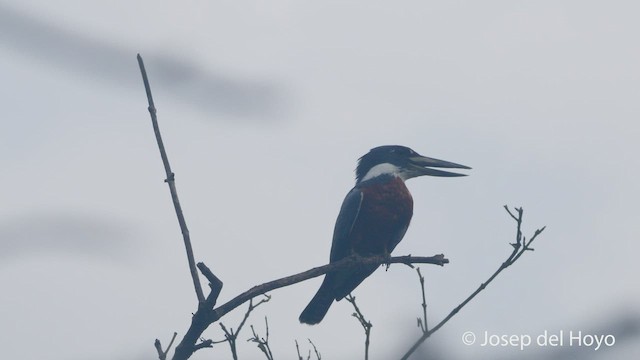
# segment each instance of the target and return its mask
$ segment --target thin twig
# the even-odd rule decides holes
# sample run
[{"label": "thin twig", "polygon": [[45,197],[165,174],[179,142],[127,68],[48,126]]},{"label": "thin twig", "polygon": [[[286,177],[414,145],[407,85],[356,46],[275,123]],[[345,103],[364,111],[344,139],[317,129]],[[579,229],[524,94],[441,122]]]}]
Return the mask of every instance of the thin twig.
[{"label": "thin twig", "polygon": [[504,208],[512,218],[516,221],[518,221],[518,217],[517,217],[510,211],[508,206],[506,205],[503,206]]},{"label": "thin twig", "polygon": [[253,325],[250,326],[253,334],[253,337],[247,340],[253,342],[257,343],[257,347],[263,352],[268,360],[274,360],[268,341],[269,341],[269,329],[267,317],[265,315],[266,334],[266,338],[260,338],[258,334],[255,331]]},{"label": "thin twig", "polygon": [[425,292],[425,279],[422,275],[418,266],[416,270],[418,274],[421,288],[422,300],[423,318],[417,318],[418,328],[419,326],[423,333],[425,333],[428,331],[427,314],[427,308]]},{"label": "thin twig", "polygon": [[166,360],[167,356],[168,353],[176,338],[177,334],[175,331],[166,350],[163,351],[162,348],[160,340],[158,339],[155,340],[154,345],[156,349],[158,354],[159,360]]},{"label": "thin twig", "polygon": [[401,360],[407,360],[412,353],[428,338],[437,331],[454,316],[477,295],[482,291],[505,269],[514,263],[526,251],[531,250],[530,245],[537,236],[543,232],[546,227],[536,230],[534,235],[528,242],[522,240],[521,228],[523,215],[523,208],[515,208],[518,214],[517,217],[513,215],[505,204],[505,208],[511,217],[514,218],[517,223],[516,243],[512,243],[513,250],[506,260],[502,263],[498,269],[469,296],[461,303],[457,306],[441,321],[433,328],[425,332],[421,336],[402,357]]},{"label": "thin twig", "polygon": [[200,338],[201,342],[195,345],[194,348],[194,352],[200,350],[200,349],[209,348],[213,347],[214,344],[217,344],[227,342],[227,339],[216,341],[209,339],[204,339]]},{"label": "thin twig", "polygon": [[[316,360],[321,360],[321,355],[316,346],[312,341],[311,339],[308,339],[308,341],[311,345],[313,348],[314,352],[316,356]],[[310,359],[310,356],[309,357]]]},{"label": "thin twig", "polygon": [[271,298],[270,296],[265,294],[265,298],[260,300],[259,302],[254,305],[252,298],[249,302],[249,306],[242,320],[235,331],[231,327],[229,331],[221,321],[219,324],[224,333],[226,340],[229,344],[233,359],[238,360],[236,341],[239,334],[246,321],[253,310],[262,304],[268,302]]},{"label": "thin twig", "polygon": [[233,329],[227,330],[226,326],[221,322],[219,324],[225,335],[226,340],[230,347],[230,350],[232,354],[232,359],[237,360],[238,358],[237,353],[236,342],[237,334],[234,333]]},{"label": "thin twig", "polygon": [[298,340],[294,340],[296,348],[297,356],[298,356],[298,360],[304,360],[300,353],[300,350],[299,345],[297,341]]},{"label": "thin twig", "polygon": [[166,174],[165,182],[168,183],[175,210],[183,237],[185,247],[189,266],[198,302],[203,302],[205,299],[199,279],[192,248],[189,233],[181,206],[179,200],[175,184],[175,174],[172,172],[161,135],[157,119],[156,110],[152,96],[151,89],[142,57],[138,53],[137,58],[144,84],[148,101],[148,110],[150,114],[155,135]]},{"label": "thin twig", "polygon": [[369,360],[370,331],[371,333],[372,324],[370,321],[366,320],[364,316],[359,308],[356,303],[356,298],[350,294],[344,298],[353,305],[355,312],[351,315],[359,321],[365,333],[365,360]]},{"label": "thin twig", "polygon": [[[316,357],[316,360],[321,360],[321,355],[314,343],[310,340],[312,339],[307,339],[310,344],[312,347]],[[297,340],[293,340],[295,341],[297,356],[298,356],[298,360],[304,360],[304,359],[300,353],[300,349]],[[308,352],[307,360],[311,360],[311,349],[309,349]]]}]

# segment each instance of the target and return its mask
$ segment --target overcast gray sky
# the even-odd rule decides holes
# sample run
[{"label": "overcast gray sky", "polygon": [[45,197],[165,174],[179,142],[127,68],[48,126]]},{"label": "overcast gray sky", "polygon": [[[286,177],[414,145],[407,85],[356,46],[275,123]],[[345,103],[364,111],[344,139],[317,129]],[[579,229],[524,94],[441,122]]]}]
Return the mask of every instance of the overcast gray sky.
[{"label": "overcast gray sky", "polygon": [[[627,359],[640,351],[637,332],[624,332],[620,317],[637,324],[640,309],[638,211],[640,84],[639,5],[631,1],[472,1],[406,2],[194,1],[175,3],[151,1],[24,1],[0,1],[0,104],[0,155],[3,189],[0,193],[0,338],[6,359],[154,359],[153,341],[157,336],[166,344],[173,331],[184,334],[196,305],[182,243],[146,108],[146,101],[135,57],[139,51],[145,58],[164,136],[198,261],[205,261],[226,284],[219,301],[223,302],[254,285],[327,262],[334,222],[344,196],[351,187],[356,159],[375,145],[403,144],[425,155],[473,166],[469,178],[419,178],[408,182],[415,204],[412,226],[394,254],[446,255],[452,263],[442,268],[424,266],[431,324],[439,320],[494,271],[509,253],[516,228],[501,205],[524,206],[526,235],[547,224],[535,247],[426,343],[451,359],[569,357],[546,348],[509,349],[462,345],[462,333],[526,334],[578,330],[619,335],[620,341],[611,349],[590,354],[595,359]],[[263,316],[269,316],[271,345],[277,358],[295,358],[294,338],[303,344],[311,337],[326,359],[360,359],[364,338],[347,302],[336,303],[320,326],[300,326],[296,319],[319,285],[318,279],[271,293],[272,301],[256,310],[248,322],[264,333]],[[377,271],[355,291],[361,308],[373,323],[371,359],[396,358],[419,334],[415,324],[421,302],[416,274],[404,266]],[[262,359],[247,333],[241,336],[241,359]],[[198,354],[193,359],[230,358],[226,344]],[[244,312],[240,309],[222,320],[235,329]],[[215,341],[223,337],[217,324],[204,334]]]}]

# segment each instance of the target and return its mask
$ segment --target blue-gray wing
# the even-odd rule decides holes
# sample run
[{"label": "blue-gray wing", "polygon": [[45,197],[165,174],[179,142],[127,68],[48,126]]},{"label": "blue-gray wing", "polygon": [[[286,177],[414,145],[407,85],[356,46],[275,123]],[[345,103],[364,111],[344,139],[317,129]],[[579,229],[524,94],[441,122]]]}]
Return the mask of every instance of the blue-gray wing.
[{"label": "blue-gray wing", "polygon": [[351,242],[350,235],[358,217],[362,203],[363,198],[363,194],[358,188],[353,188],[346,196],[341,207],[335,226],[330,257],[330,262],[334,262],[343,258],[351,254]]}]

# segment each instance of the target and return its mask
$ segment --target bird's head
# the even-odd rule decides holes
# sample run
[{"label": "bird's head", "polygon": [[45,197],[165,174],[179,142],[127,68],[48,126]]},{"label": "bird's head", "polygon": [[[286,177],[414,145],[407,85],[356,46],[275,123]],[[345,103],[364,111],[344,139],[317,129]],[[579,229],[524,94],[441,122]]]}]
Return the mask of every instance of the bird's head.
[{"label": "bird's head", "polygon": [[461,174],[433,169],[431,167],[442,168],[448,168],[471,169],[470,167],[454,163],[432,158],[424,157],[408,147],[396,145],[386,145],[377,147],[372,149],[366,154],[359,159],[356,171],[356,183],[364,181],[383,175],[393,175],[405,180],[415,177],[427,175],[431,176],[450,177],[466,176],[466,174]]}]

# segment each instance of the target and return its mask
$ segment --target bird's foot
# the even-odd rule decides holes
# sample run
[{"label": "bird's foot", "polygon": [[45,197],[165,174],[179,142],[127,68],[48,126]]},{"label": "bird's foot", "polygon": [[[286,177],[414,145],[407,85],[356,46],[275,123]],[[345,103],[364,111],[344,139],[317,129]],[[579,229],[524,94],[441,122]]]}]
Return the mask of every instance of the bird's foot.
[{"label": "bird's foot", "polygon": [[389,251],[385,250],[382,255],[382,256],[384,260],[383,265],[385,265],[385,271],[387,271],[389,269],[390,265],[391,254]]}]

